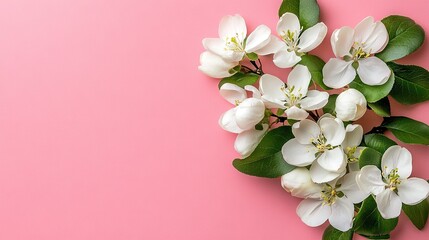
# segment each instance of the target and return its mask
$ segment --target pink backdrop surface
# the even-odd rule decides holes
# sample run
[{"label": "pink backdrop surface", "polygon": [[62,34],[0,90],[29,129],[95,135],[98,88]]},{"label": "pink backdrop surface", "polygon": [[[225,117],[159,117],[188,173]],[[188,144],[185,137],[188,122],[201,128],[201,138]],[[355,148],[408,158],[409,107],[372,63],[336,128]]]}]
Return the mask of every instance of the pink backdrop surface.
[{"label": "pink backdrop surface", "polygon": [[[218,23],[222,15],[238,13],[246,18],[249,29],[263,23],[275,29],[280,1],[242,0],[68,0],[11,1],[1,0],[0,8],[0,240],[60,240],[160,239],[164,240],[273,239],[320,239],[324,228],[310,228],[303,224],[294,212],[299,201],[282,190],[278,179],[261,179],[240,174],[230,164],[237,155],[233,149],[234,135],[225,132],[217,126],[218,117],[231,106],[218,95],[216,81],[197,71],[202,38],[216,36]],[[353,26],[368,14],[380,19],[391,14],[407,15],[415,20],[429,33],[429,2],[425,0],[320,0],[322,20],[329,26],[329,36],[335,28],[345,25]],[[414,157],[414,176],[429,178],[428,148],[423,146],[408,146]],[[429,103],[405,107],[393,103],[393,115],[403,114],[429,124]],[[421,233],[404,216],[391,239],[427,239],[429,226]],[[409,64],[417,64],[429,68],[429,45],[427,41],[419,52],[400,61]],[[329,42],[326,38],[321,47],[314,51],[326,60],[333,56]],[[285,78],[286,71],[267,66],[265,71]]]}]

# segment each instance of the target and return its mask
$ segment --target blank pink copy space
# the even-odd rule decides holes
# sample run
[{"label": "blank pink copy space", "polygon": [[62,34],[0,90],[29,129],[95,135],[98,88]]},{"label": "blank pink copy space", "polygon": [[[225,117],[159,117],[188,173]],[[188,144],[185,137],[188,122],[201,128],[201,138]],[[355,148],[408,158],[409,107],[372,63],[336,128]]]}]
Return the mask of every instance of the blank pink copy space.
[{"label": "blank pink copy space", "polygon": [[[233,169],[231,162],[237,155],[233,149],[234,136],[221,130],[217,124],[218,117],[231,106],[217,94],[217,81],[197,72],[202,37],[216,37],[218,22],[223,15],[238,13],[246,18],[250,30],[263,22],[274,30],[281,0],[271,1],[252,0],[242,1],[221,0],[213,1],[189,0],[75,0],[3,1],[0,7],[0,239],[11,240],[87,240],[142,239],[183,240],[254,239],[320,239],[324,228],[308,228],[294,213],[299,200],[291,197],[281,189],[278,179],[262,179],[246,176]],[[378,19],[391,14],[406,15],[416,20],[429,32],[428,10],[429,4],[426,0],[403,1],[399,0],[320,0],[322,20],[329,26],[329,37],[334,29],[344,25],[353,26],[366,16],[371,15]],[[429,179],[428,147],[408,146],[414,157],[414,175]],[[393,103],[393,115],[402,114],[429,123],[429,103],[406,107]],[[429,226],[422,232],[417,231],[404,216],[391,239],[427,239]],[[428,68],[429,45],[425,44],[419,52],[403,60],[406,64],[418,64]],[[333,56],[328,39],[315,52],[326,60]],[[286,79],[286,71],[267,67],[268,71]]]}]

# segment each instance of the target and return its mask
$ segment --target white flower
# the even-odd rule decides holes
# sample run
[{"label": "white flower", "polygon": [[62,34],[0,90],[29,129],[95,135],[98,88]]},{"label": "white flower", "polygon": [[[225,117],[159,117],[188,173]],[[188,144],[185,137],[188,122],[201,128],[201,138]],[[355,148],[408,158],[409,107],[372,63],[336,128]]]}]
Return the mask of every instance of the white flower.
[{"label": "white flower", "polygon": [[308,117],[308,111],[319,109],[323,107],[327,104],[329,96],[328,92],[322,92],[315,90],[307,90],[311,79],[311,75],[307,67],[302,65],[297,65],[290,73],[288,77],[287,88],[285,83],[273,75],[265,74],[261,77],[259,84],[261,84],[259,88],[262,94],[262,98],[268,108],[277,108],[286,109],[286,114],[289,119],[301,120]]},{"label": "white flower", "polygon": [[409,205],[414,205],[419,203],[427,198],[429,194],[429,184],[425,180],[418,178],[409,178],[412,171],[412,157],[410,152],[404,148],[396,145],[387,149],[385,153],[383,154],[381,164],[382,172],[375,166],[371,165],[365,166],[361,169],[361,173],[357,177],[357,181],[360,188],[364,191],[374,194],[378,209],[383,218],[388,219],[399,217],[403,203]]},{"label": "white flower", "polygon": [[354,89],[351,88],[339,94],[336,100],[335,107],[336,116],[340,119],[344,121],[355,121],[361,118],[365,113],[367,109],[367,101],[362,93]]},{"label": "white flower", "polygon": [[262,130],[258,130],[253,128],[245,131],[238,134],[236,139],[234,145],[235,150],[243,157],[247,157],[248,156],[253,152],[268,130],[268,124],[264,124],[262,125],[263,129]]},{"label": "white flower", "polygon": [[214,78],[221,78],[228,77],[234,74],[235,72],[230,70],[239,64],[238,62],[228,62],[223,59],[217,55],[212,53],[208,51],[204,51],[200,56],[200,66],[198,67],[200,71],[201,71],[207,75]]},{"label": "white flower", "polygon": [[253,128],[264,118],[265,114],[265,106],[261,99],[255,97],[247,98],[247,94],[244,89],[234,84],[226,83],[221,86],[220,90],[220,94],[229,102],[235,105],[235,107],[229,110],[222,115],[219,120],[219,125],[225,130],[234,133],[241,133],[245,131]]},{"label": "white flower", "polygon": [[346,128],[346,133],[345,138],[342,144],[341,144],[345,154],[346,154],[348,163],[348,167],[350,171],[354,171],[359,170],[359,165],[358,161],[362,151],[366,148],[364,147],[359,147],[360,143],[362,142],[363,134],[363,129],[361,125],[357,124],[349,124]]},{"label": "white flower", "polygon": [[373,17],[368,17],[363,20],[353,29],[349,27],[343,27],[334,31],[331,38],[331,43],[334,53],[337,58],[330,59],[326,64],[323,69],[324,82],[326,86],[333,88],[340,88],[348,84],[354,80],[356,73],[353,63],[358,62],[357,72],[362,82],[368,85],[382,85],[389,79],[391,72],[387,65],[380,59],[372,55],[382,51],[388,43],[388,33],[383,23],[379,21],[375,23]]},{"label": "white flower", "polygon": [[314,227],[321,225],[328,219],[332,226],[341,231],[348,231],[352,226],[352,221],[354,214],[354,203],[358,203],[364,200],[369,195],[360,190],[356,183],[356,175],[360,172],[353,172],[346,175],[339,180],[323,184],[316,184],[312,182],[309,171],[305,168],[297,168],[291,172],[282,176],[282,186],[294,196],[307,198],[301,202],[297,208],[297,214],[305,224]]},{"label": "white flower", "polygon": [[274,60],[275,65],[281,68],[288,68],[293,66],[301,60],[301,56],[317,47],[322,42],[325,37],[327,32],[327,26],[323,23],[319,23],[313,26],[302,32],[302,28],[298,18],[295,14],[291,13],[284,13],[280,19],[277,25],[277,31],[280,36],[283,40],[282,47],[274,56]]},{"label": "white flower", "polygon": [[205,49],[221,57],[227,61],[237,62],[242,60],[246,53],[255,53],[259,55],[265,55],[274,53],[280,48],[279,40],[271,35],[271,31],[267,26],[263,25],[258,26],[246,39],[247,33],[247,29],[245,21],[240,15],[235,15],[231,16],[226,16],[221,19],[219,26],[219,38],[207,38],[203,39],[203,45]]},{"label": "white flower", "polygon": [[292,126],[292,132],[295,137],[284,144],[282,148],[282,153],[283,157],[288,164],[301,167],[311,165],[310,170],[312,180],[317,183],[321,183],[328,182],[343,175],[344,175],[347,161],[341,146],[345,137],[345,129],[342,121],[341,120],[328,117],[323,117],[316,123],[307,119],[301,121],[296,123]]}]

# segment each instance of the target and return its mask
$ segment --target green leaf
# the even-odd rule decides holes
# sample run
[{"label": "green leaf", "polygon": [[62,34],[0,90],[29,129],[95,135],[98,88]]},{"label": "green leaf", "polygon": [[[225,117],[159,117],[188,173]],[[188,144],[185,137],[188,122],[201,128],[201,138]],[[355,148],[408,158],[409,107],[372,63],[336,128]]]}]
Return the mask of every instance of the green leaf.
[{"label": "green leaf", "polygon": [[239,171],[248,175],[271,178],[279,177],[289,172],[296,167],[288,164],[287,164],[282,155],[281,151],[282,147],[286,142],[294,137],[290,126],[282,126],[268,132],[264,137],[251,155],[243,159],[235,159],[233,162],[233,166]]},{"label": "green leaf", "polygon": [[368,239],[390,239],[390,234],[383,235],[369,236],[361,234],[358,235],[360,235],[367,238]]},{"label": "green leaf", "polygon": [[366,145],[367,146],[377,151],[382,154],[390,147],[396,145],[397,145],[397,143],[384,135],[380,134],[369,134],[364,136],[364,141]]},{"label": "green leaf", "polygon": [[352,240],[353,236],[353,229],[348,230],[350,231],[344,232],[343,232],[334,228],[333,226],[329,225],[325,230],[323,235],[322,240]]},{"label": "green leaf", "polygon": [[404,143],[417,144],[429,145],[429,126],[422,122],[417,121],[406,117],[388,117],[383,120],[382,126],[390,130],[394,136]]},{"label": "green leaf", "polygon": [[372,103],[376,102],[387,96],[391,90],[394,84],[395,78],[393,72],[390,77],[386,83],[382,85],[375,86],[371,86],[364,84],[359,78],[357,74],[356,78],[349,85],[350,87],[355,89],[361,92],[365,97],[367,101],[367,102]]},{"label": "green leaf", "polygon": [[329,114],[335,115],[335,103],[338,96],[338,94],[334,94],[330,95],[328,99],[328,103],[323,107],[323,111],[326,115],[326,113],[331,113]]},{"label": "green leaf", "polygon": [[218,86],[219,90],[221,86],[226,83],[230,83],[235,84],[243,88],[247,85],[253,85],[258,80],[260,76],[256,74],[250,73],[244,74],[246,73],[238,72],[232,76],[225,78],[224,78],[219,82]]},{"label": "green leaf", "polygon": [[416,205],[408,205],[404,204],[402,205],[402,209],[415,226],[420,230],[422,230],[425,226],[428,219],[429,211],[429,204],[428,199],[426,199],[420,203]]},{"label": "green leaf", "polygon": [[395,83],[390,94],[394,99],[403,104],[413,104],[423,102],[429,100],[429,71],[423,68],[418,66],[408,65],[401,65],[391,62],[387,64],[393,71],[395,75]]},{"label": "green leaf", "polygon": [[328,87],[323,83],[323,79],[322,70],[325,64],[323,60],[316,56],[307,54],[308,55],[305,55],[301,56],[301,61],[298,63],[307,66],[310,72],[312,77],[312,81],[319,85],[322,89],[327,90],[328,90],[332,89]]},{"label": "green leaf", "polygon": [[372,237],[385,235],[390,233],[396,226],[398,222],[398,218],[388,219],[384,219],[379,212],[377,208],[376,203],[373,197],[369,196],[366,200],[364,200],[360,209],[354,221],[354,230],[356,233]]},{"label": "green leaf", "polygon": [[247,53],[246,56],[247,56],[249,60],[254,61],[258,60],[259,57],[258,56],[256,53]]},{"label": "green leaf", "polygon": [[289,12],[294,13],[298,17],[300,22],[304,29],[306,29],[314,25],[319,22],[319,6],[316,0],[283,0],[279,10],[279,17],[281,17],[284,13]]},{"label": "green leaf", "polygon": [[378,115],[384,117],[388,117],[391,115],[390,108],[390,103],[388,97],[385,97],[380,100],[376,102],[372,103],[368,103],[368,106]]},{"label": "green leaf", "polygon": [[370,165],[374,165],[381,169],[381,162],[382,154],[379,152],[369,147],[366,147],[361,153],[360,157],[359,158],[359,167],[362,168],[365,166]]},{"label": "green leaf", "polygon": [[424,41],[425,35],[423,28],[417,24],[411,19],[407,17],[395,15],[391,15],[381,20],[386,27],[389,35],[389,41],[387,45],[384,50],[376,55],[379,58],[387,62],[393,61],[399,59],[408,55],[417,50],[421,46]]}]

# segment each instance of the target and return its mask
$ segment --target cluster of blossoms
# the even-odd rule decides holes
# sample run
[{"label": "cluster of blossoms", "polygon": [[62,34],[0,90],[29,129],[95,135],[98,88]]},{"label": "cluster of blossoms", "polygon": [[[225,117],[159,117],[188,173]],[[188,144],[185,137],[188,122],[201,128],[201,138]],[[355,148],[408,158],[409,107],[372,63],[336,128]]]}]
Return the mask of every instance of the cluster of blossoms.
[{"label": "cluster of blossoms", "polygon": [[[238,15],[223,17],[219,26],[219,38],[207,38],[202,41],[206,51],[201,54],[199,69],[209,76],[216,78],[227,78],[239,73],[259,75],[257,85],[252,84],[242,85],[232,81],[223,83],[220,87],[220,95],[234,106],[220,117],[219,124],[226,131],[237,134],[234,146],[237,152],[244,158],[250,156],[267,133],[281,123],[290,125],[293,136],[281,148],[282,160],[295,168],[281,177],[281,186],[294,197],[304,198],[297,209],[297,213],[304,223],[310,226],[319,226],[328,220],[333,227],[344,232],[352,228],[355,215],[355,206],[370,196],[374,197],[378,210],[383,218],[389,219],[398,217],[401,211],[402,204],[415,205],[426,199],[429,194],[429,185],[427,181],[417,178],[410,178],[412,167],[411,153],[406,149],[397,145],[389,147],[382,155],[381,168],[371,165],[360,167],[359,158],[365,148],[362,144],[364,133],[362,126],[352,122],[361,118],[367,110],[367,100],[361,92],[346,86],[356,79],[368,86],[379,86],[385,84],[391,76],[392,72],[385,62],[374,55],[382,51],[389,42],[389,36],[384,24],[368,16],[353,28],[343,27],[334,31],[331,37],[331,43],[335,58],[331,58],[323,67],[323,84],[340,92],[336,99],[334,111],[327,113],[322,109],[328,104],[330,93],[316,88],[311,89],[312,74],[307,66],[301,62],[303,56],[321,44],[327,33],[327,27],[322,21],[304,30],[295,14],[287,12],[281,16],[277,25],[277,36],[273,35],[267,26],[261,25],[248,35],[244,19]],[[273,55],[273,63],[280,68],[292,68],[286,82],[275,76],[263,73],[260,56]],[[257,69],[252,69],[242,64],[250,62]]]}]

